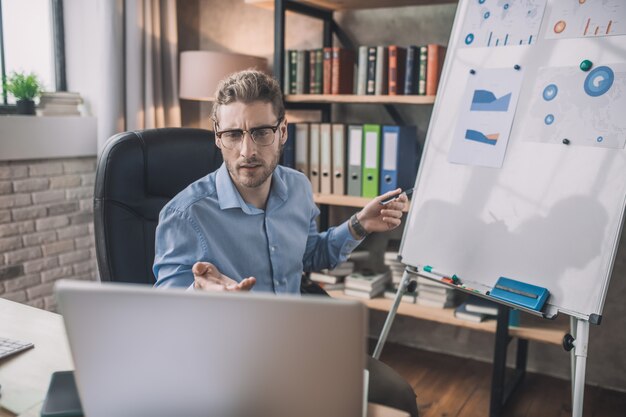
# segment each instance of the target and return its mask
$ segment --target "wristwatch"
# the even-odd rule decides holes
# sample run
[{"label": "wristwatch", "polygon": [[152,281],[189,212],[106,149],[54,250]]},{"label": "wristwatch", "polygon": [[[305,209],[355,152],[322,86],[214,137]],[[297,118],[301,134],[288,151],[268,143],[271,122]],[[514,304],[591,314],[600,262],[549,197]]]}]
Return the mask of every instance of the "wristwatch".
[{"label": "wristwatch", "polygon": [[364,238],[369,234],[364,228],[357,218],[357,214],[355,214],[351,217],[350,222],[350,224],[352,228],[360,240]]}]

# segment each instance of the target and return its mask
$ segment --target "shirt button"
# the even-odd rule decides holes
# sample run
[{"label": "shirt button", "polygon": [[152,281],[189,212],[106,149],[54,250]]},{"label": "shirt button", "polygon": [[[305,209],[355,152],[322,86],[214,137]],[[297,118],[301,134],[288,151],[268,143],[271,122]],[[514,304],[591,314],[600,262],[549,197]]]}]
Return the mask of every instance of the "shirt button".
[{"label": "shirt button", "polygon": [[276,248],[275,246],[272,246],[271,249],[272,252],[274,252]]}]

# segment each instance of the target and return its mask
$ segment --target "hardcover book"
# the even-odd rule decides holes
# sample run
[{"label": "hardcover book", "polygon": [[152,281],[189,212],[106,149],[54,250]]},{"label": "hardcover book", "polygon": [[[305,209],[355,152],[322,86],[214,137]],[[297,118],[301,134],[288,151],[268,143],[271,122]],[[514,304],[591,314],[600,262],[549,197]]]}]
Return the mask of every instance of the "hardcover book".
[{"label": "hardcover book", "polygon": [[404,72],[406,67],[406,48],[400,47],[396,45],[389,46],[389,95],[399,95],[404,93],[404,82],[405,76]]},{"label": "hardcover book", "polygon": [[431,96],[436,95],[440,76],[442,70],[446,49],[444,46],[435,44],[428,44],[427,59],[426,82],[426,95]]},{"label": "hardcover book", "polygon": [[417,94],[417,78],[419,66],[418,60],[419,58],[419,48],[416,46],[409,46],[407,49],[406,65],[405,70],[404,93],[406,95],[410,95]]},{"label": "hardcover book", "polygon": [[331,94],[353,94],[354,80],[354,70],[355,56],[353,51],[345,48],[333,47],[332,52],[331,89]]},{"label": "hardcover book", "polygon": [[375,95],[376,71],[376,67],[377,47],[368,47],[367,61],[366,80],[366,95]]}]

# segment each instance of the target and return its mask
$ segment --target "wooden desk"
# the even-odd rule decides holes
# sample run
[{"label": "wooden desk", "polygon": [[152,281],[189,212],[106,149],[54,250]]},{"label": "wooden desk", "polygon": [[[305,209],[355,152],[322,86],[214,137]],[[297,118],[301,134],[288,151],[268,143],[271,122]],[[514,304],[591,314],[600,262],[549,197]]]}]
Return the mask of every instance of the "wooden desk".
[{"label": "wooden desk", "polygon": [[16,414],[21,414],[41,403],[45,397],[51,374],[55,371],[73,369],[73,365],[65,334],[63,321],[60,315],[0,298],[0,336],[17,339],[34,343],[35,347],[27,351],[16,354],[0,361],[0,383],[2,387],[0,399],[0,406]]},{"label": "wooden desk", "polygon": [[[0,336],[33,342],[35,347],[0,361],[0,383],[2,387],[0,399],[0,417],[38,417],[52,373],[56,371],[74,369],[67,340],[63,321],[60,315],[10,301],[0,298]],[[407,413],[375,404],[368,404],[368,417],[408,417]]]}]

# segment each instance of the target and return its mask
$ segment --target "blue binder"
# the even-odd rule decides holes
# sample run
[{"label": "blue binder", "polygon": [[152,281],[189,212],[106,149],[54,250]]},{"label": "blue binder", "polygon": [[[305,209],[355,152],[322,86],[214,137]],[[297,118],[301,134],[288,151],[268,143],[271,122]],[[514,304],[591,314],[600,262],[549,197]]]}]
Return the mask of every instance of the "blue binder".
[{"label": "blue binder", "polygon": [[383,126],[382,133],[381,160],[380,195],[399,187],[403,189],[409,188],[414,185],[417,173],[420,157],[419,147],[417,139],[417,130],[416,126]]}]

